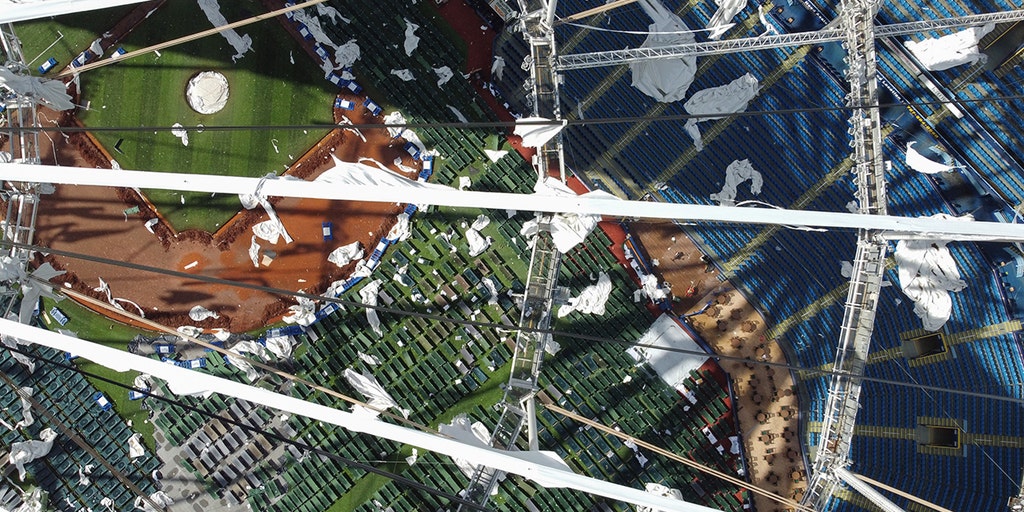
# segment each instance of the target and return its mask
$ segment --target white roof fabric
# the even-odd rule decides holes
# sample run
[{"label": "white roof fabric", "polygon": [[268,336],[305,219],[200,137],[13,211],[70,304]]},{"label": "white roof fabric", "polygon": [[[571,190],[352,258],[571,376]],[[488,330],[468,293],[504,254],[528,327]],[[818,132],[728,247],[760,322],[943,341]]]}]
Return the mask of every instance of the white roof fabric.
[{"label": "white roof fabric", "polygon": [[[899,283],[904,294],[914,302],[914,313],[922,319],[923,328],[929,331],[937,331],[949,320],[952,310],[952,299],[949,293],[963,290],[967,283],[961,279],[955,261],[950,254],[945,241],[939,240],[900,240],[897,244],[894,257],[898,266]],[[970,217],[954,217],[944,214],[938,214],[933,217],[971,221]]]},{"label": "white roof fabric", "polygon": [[706,28],[710,31],[708,38],[712,40],[717,40],[729,29],[735,25],[731,21],[746,5],[746,0],[715,0],[719,7],[710,20]]},{"label": "white roof fabric", "polygon": [[270,354],[264,346],[255,341],[248,340],[244,340],[237,343],[232,347],[232,351],[241,354],[249,354],[257,357],[265,361],[271,360]]},{"label": "white roof fabric", "polygon": [[498,150],[484,149],[483,151],[490,161],[496,162],[508,154],[508,150]]},{"label": "white roof fabric", "polygon": [[[0,84],[21,96],[33,99],[38,103],[45,104],[59,111],[75,108],[67,91],[67,87],[65,83],[59,80],[54,80],[37,77],[20,75],[14,73],[6,67],[0,66]],[[4,6],[0,2],[0,7]]]},{"label": "white roof fabric", "polygon": [[142,435],[138,433],[134,433],[128,440],[129,453],[129,457],[133,459],[143,456],[145,454],[145,450],[141,442]]},{"label": "white roof fabric", "polygon": [[392,74],[404,81],[414,81],[415,77],[413,73],[409,69],[405,68],[406,69],[393,69],[389,72]]},{"label": "white roof fabric", "polygon": [[954,166],[949,166],[942,163],[936,162],[926,157],[913,148],[918,143],[915,141],[909,141],[907,145],[905,162],[909,167],[918,172],[926,174],[933,174],[941,172],[947,172],[955,168]]},{"label": "white roof fabric", "polygon": [[359,292],[361,302],[367,306],[366,310],[366,316],[371,328],[378,336],[382,336],[381,324],[376,310],[371,307],[378,305],[378,295],[382,281],[378,278],[366,284]]},{"label": "white roof fabric", "polygon": [[[303,8],[291,12],[296,22],[305,25],[311,36],[320,44],[338,50],[338,45],[333,42],[324,30],[317,15],[312,13],[309,8]],[[336,23],[334,16],[330,16],[332,23]],[[317,14],[321,14],[318,10]],[[341,67],[348,67],[346,66],[338,66]]]},{"label": "white roof fabric", "polygon": [[765,31],[760,36],[771,35],[776,35],[779,33],[775,25],[770,22],[765,15],[764,5],[758,4],[758,12],[759,20],[764,27],[765,27]]},{"label": "white roof fabric", "polygon": [[[183,145],[187,147],[189,143],[189,140],[187,130],[181,124],[176,122],[172,126],[170,131],[172,135],[180,139]],[[184,200],[182,197],[182,204],[184,204]]]},{"label": "white roof fabric", "polygon": [[660,285],[656,276],[652,274],[645,274],[641,271],[637,270],[638,276],[642,287],[634,292],[634,302],[640,302],[641,298],[645,297],[655,302],[668,298],[668,293]]},{"label": "white roof fabric", "polygon": [[252,230],[255,236],[261,239],[265,240],[271,244],[276,244],[278,241],[281,234],[279,227],[279,222],[276,222],[272,219],[270,219],[253,225]]},{"label": "white roof fabric", "polygon": [[751,74],[747,73],[726,85],[704,89],[695,93],[691,97],[684,105],[689,114],[707,116],[707,117],[689,119],[684,127],[687,132],[694,140],[697,151],[703,150],[703,144],[697,126],[697,122],[724,118],[730,114],[744,111],[750,102],[759,92],[759,80]]},{"label": "white roof fabric", "polygon": [[440,87],[449,81],[454,75],[453,71],[447,66],[443,66],[439,68],[433,68],[434,72],[438,77],[437,86]]},{"label": "white roof fabric", "polygon": [[304,326],[308,326],[316,320],[315,311],[315,306],[312,300],[304,297],[296,297],[298,304],[290,306],[289,313],[281,319],[287,323],[292,323]]},{"label": "white roof fabric", "polygon": [[[376,378],[368,373],[358,373],[347,367],[343,374],[344,377],[355,390],[364,396],[367,404],[380,410],[386,410],[392,407],[396,408],[404,417],[408,418],[409,410],[399,408],[397,403],[383,387]],[[369,409],[357,405],[353,407],[353,412],[365,413],[376,418],[380,413],[376,410]]]},{"label": "white roof fabric", "polygon": [[406,213],[402,212],[396,216],[396,224],[391,228],[385,237],[393,241],[402,241],[407,239],[411,235],[410,224],[410,216]]},{"label": "white roof fabric", "polygon": [[357,354],[360,360],[369,365],[374,366],[381,364],[380,360],[376,356],[367,354],[360,351]]},{"label": "white roof fabric", "polygon": [[315,7],[319,16],[326,16],[330,19],[332,23],[337,24],[338,20],[342,21],[346,23],[350,23],[349,19],[344,17],[337,9],[331,6],[320,3],[315,5]]},{"label": "white roof fabric", "polygon": [[[696,56],[688,56],[677,59],[659,59],[635,62],[630,64],[632,75],[632,85],[655,100],[667,103],[681,100],[686,94],[695,77],[697,66]],[[641,5],[653,22],[649,27],[650,33],[642,45],[643,48],[654,48],[696,42],[692,33],[681,33],[689,30],[679,17],[667,9],[657,0],[641,0]]]},{"label": "white roof fabric", "polygon": [[565,125],[565,121],[560,124],[527,124],[540,122],[551,121],[550,119],[539,117],[525,117],[517,120],[513,133],[521,137],[523,146],[539,148],[559,133]]},{"label": "white roof fabric", "polygon": [[267,351],[273,354],[280,360],[286,359],[291,356],[293,347],[293,339],[289,336],[277,336],[275,337],[268,337],[265,341]]},{"label": "white roof fabric", "polygon": [[[689,375],[690,370],[695,370],[703,365],[708,359],[702,347],[668,314],[663,314],[656,320],[638,342],[639,345],[651,345],[656,348],[647,348],[640,346],[629,349],[635,353],[634,357],[639,356],[640,360],[646,360],[666,384],[678,389]],[[698,352],[698,354],[681,353],[674,350],[682,350]],[[672,350],[662,350],[658,348],[666,348]]]},{"label": "white roof fabric", "polygon": [[136,497],[133,503],[136,508],[145,512],[161,512],[174,504],[173,499],[168,496],[165,491],[157,491],[148,496],[152,501],[162,508],[160,511],[155,510],[149,502],[145,500],[140,496]]},{"label": "white roof fabric", "polygon": [[34,421],[31,410],[31,405],[27,397],[31,397],[34,393],[34,389],[31,387],[21,387],[20,391],[25,395],[19,394],[22,411],[23,419],[16,424],[16,427],[27,427],[32,425]]},{"label": "white roof fabric", "polygon": [[16,0],[0,0],[0,23],[9,23],[14,22],[102,9],[122,5],[140,3],[147,0],[38,0],[34,1]]},{"label": "white roof fabric", "polygon": [[577,297],[569,299],[567,304],[562,305],[559,309],[557,315],[560,319],[575,311],[585,314],[602,315],[605,313],[605,306],[613,286],[607,273],[601,272],[598,278],[598,282],[585,288]]},{"label": "white roof fabric", "polygon": [[102,45],[103,37],[94,40],[90,45],[90,51],[97,56],[102,56],[104,52]]},{"label": "white roof fabric", "polygon": [[465,123],[469,122],[468,118],[458,109],[454,106],[450,105],[447,105],[448,109],[453,113],[460,122]]},{"label": "white roof fabric", "polygon": [[195,337],[199,336],[203,333],[203,329],[195,326],[183,325],[176,328],[176,331],[186,336],[190,336]]},{"label": "white roof fabric", "polygon": [[404,47],[407,56],[411,56],[412,53],[418,46],[420,39],[415,33],[419,26],[410,22],[407,18],[403,18],[406,25]]},{"label": "white roof fabric", "polygon": [[465,232],[469,248],[469,257],[475,257],[481,254],[491,245],[492,241],[491,237],[483,237],[479,232],[490,223],[489,218],[482,214],[481,213]]},{"label": "white roof fabric", "polygon": [[24,465],[36,460],[47,455],[50,451],[57,434],[50,428],[46,428],[40,434],[40,440],[32,440],[12,443],[10,447],[10,452],[8,457],[9,463],[15,465],[18,471],[20,480],[25,481],[26,472]]},{"label": "white roof fabric", "polygon": [[[562,253],[566,253],[578,244],[583,242],[587,235],[595,228],[601,219],[600,215],[579,214],[571,213],[562,213],[553,215],[550,225],[550,232],[557,249]],[[549,177],[544,177],[535,184],[534,191],[538,201],[543,201],[542,196],[577,196],[574,192],[559,180]],[[524,236],[533,236],[539,231],[539,221],[537,217],[525,222],[520,232]],[[579,197],[606,199],[619,199],[606,192],[598,190],[583,194]]]},{"label": "white roof fabric", "polygon": [[711,194],[710,198],[718,203],[722,206],[734,206],[737,192],[737,186],[747,180],[751,180],[750,189],[752,195],[759,195],[763,182],[761,174],[753,168],[748,158],[743,160],[735,160],[727,167],[725,179],[722,190],[718,193]]},{"label": "white roof fabric", "polygon": [[[394,110],[385,115],[383,119],[384,123],[388,125],[393,125],[391,124],[399,125],[406,124],[407,120],[401,112],[402,111]],[[391,137],[393,138],[401,136],[405,130],[403,127],[397,126],[387,126],[386,129]]]},{"label": "white roof fabric", "polygon": [[[255,368],[247,361],[241,358],[230,355],[226,355],[227,362],[236,367],[244,373],[249,381],[253,382],[258,379],[258,374]],[[195,393],[191,391],[186,391],[177,394],[182,394],[187,395]],[[209,393],[208,389],[197,392],[204,394]]]},{"label": "white roof fabric", "polygon": [[361,54],[360,48],[355,40],[351,40],[336,48],[335,51],[335,69],[349,68],[360,58]]},{"label": "white roof fabric", "polygon": [[209,310],[199,304],[190,309],[189,314],[190,319],[194,321],[199,322],[211,318],[215,319],[219,318],[219,314]]},{"label": "white roof fabric", "polygon": [[488,305],[494,305],[498,304],[498,293],[496,285],[493,280],[489,277],[485,277],[481,279],[481,281],[489,292]]},{"label": "white roof fabric", "polygon": [[24,271],[23,265],[13,258],[7,255],[0,256],[0,280],[5,281],[9,281],[19,279],[22,275]]},{"label": "white roof fabric", "polygon": [[[91,474],[91,473],[95,465],[89,464],[83,467],[80,464],[78,468],[78,472],[79,478],[78,485],[84,487],[91,485],[91,479],[87,476]],[[14,512],[21,512],[19,509]]]},{"label": "white roof fabric", "polygon": [[[683,497],[681,492],[679,489],[671,488],[661,484],[655,483],[647,483],[645,486],[645,490],[650,493],[659,496],[671,498],[678,500],[683,501]],[[637,506],[637,512],[655,512],[656,509],[643,506]]]},{"label": "white roof fabric", "polygon": [[[358,185],[415,188],[430,190],[452,190],[449,187],[411,180],[387,170],[360,163],[342,161],[332,155],[334,166],[320,174],[314,181],[318,183],[345,185]],[[404,132],[403,137],[415,144],[416,142],[407,138],[411,132]]]},{"label": "white roof fabric", "polygon": [[503,57],[499,56],[495,56],[492,65],[491,70],[492,80],[497,81],[502,80],[503,75],[503,71],[505,67],[506,63]]},{"label": "white roof fabric", "polygon": [[945,70],[964,64],[972,64],[987,57],[983,54],[979,53],[978,46],[980,40],[995,28],[994,23],[983,26],[970,28],[938,38],[928,38],[921,41],[908,41],[904,44],[914,55],[926,69],[933,71]]},{"label": "white roof fabric", "polygon": [[355,241],[347,245],[337,248],[330,253],[328,257],[328,261],[335,264],[339,267],[343,267],[352,261],[360,259],[364,256],[364,252],[359,241]]},{"label": "white roof fabric", "polygon": [[[236,54],[232,56],[232,61],[234,62],[252,49],[252,39],[248,34],[241,36],[233,29],[227,29],[219,32],[235,50]],[[219,4],[217,0],[198,0],[198,4],[214,27],[221,27],[228,24],[228,22],[220,10]]]},{"label": "white roof fabric", "polygon": [[257,237],[254,234],[251,238],[250,246],[248,250],[248,254],[255,268],[259,268],[260,264],[259,257],[261,247],[256,240]]}]

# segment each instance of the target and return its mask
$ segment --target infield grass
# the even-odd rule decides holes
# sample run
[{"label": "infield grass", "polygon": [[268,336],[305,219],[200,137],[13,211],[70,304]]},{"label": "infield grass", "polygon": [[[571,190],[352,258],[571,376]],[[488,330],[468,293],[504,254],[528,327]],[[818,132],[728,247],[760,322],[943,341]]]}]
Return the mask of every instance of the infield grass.
[{"label": "infield grass", "polygon": [[[252,37],[253,48],[235,63],[230,60],[235,51],[222,36],[215,35],[163,50],[160,55],[150,54],[82,74],[83,100],[90,108],[78,114],[88,128],[126,128],[93,133],[122,168],[171,172],[257,177],[281,172],[326,134],[328,130],[276,129],[189,130],[187,147],[168,130],[173,124],[242,127],[333,123],[332,110],[336,88],[324,79],[322,71],[275,18],[237,29],[239,34]],[[147,197],[177,230],[199,229],[213,232],[241,208],[236,195],[145,190]],[[212,27],[195,2],[169,2],[136,29],[122,44],[128,52]],[[188,106],[185,96],[187,82],[196,73],[208,70],[220,71],[229,81],[230,96],[224,110],[210,115],[197,114]],[[222,12],[229,21],[241,20],[263,10],[257,2],[243,0],[235,2],[221,2]]]}]

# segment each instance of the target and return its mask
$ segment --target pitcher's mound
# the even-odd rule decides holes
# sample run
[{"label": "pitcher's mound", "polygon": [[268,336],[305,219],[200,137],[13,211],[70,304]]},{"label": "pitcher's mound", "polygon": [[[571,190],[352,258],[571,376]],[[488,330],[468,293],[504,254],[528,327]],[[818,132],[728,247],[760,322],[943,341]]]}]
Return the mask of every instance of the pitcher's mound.
[{"label": "pitcher's mound", "polygon": [[212,71],[206,71],[198,74],[189,81],[186,91],[186,96],[188,103],[192,109],[201,114],[212,114],[218,112],[226,105],[229,95],[229,89],[228,82],[225,76],[218,72]]}]

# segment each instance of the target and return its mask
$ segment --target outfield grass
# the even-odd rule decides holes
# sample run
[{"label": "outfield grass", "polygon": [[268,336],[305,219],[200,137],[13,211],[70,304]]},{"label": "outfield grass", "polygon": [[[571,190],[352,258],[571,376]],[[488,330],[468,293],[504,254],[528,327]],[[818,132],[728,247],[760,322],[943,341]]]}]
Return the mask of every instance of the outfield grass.
[{"label": "outfield grass", "polygon": [[[332,109],[336,88],[324,79],[322,71],[276,20],[271,19],[239,29],[239,34],[250,34],[254,48],[235,63],[230,60],[235,51],[222,36],[215,35],[162,51],[159,57],[151,54],[82,74],[83,102],[89,101],[90,110],[79,113],[84,125],[91,127],[168,127],[177,122],[185,126],[279,126],[295,124],[333,124]],[[259,131],[247,130],[189,132],[189,146],[185,146],[168,131],[117,131],[93,133],[123,168],[258,177],[271,172],[279,174],[325,134],[328,130],[281,129]],[[176,229],[215,230],[241,208],[237,196],[146,190],[147,196]],[[194,2],[169,2],[131,34],[122,46],[129,51],[211,27],[210,23]],[[226,75],[230,85],[230,98],[224,110],[210,115],[197,114],[186,104],[185,91],[188,80],[197,72],[211,69]],[[263,9],[255,1],[221,2],[222,11],[229,21],[245,18]],[[113,149],[122,138],[120,154]]]},{"label": "outfield grass", "polygon": [[[492,372],[485,371],[489,377],[486,382],[439,415],[429,426],[436,429],[440,425],[449,422],[459,414],[468,414],[481,407],[488,408],[501,401],[505,391],[500,386],[508,381],[512,364],[508,363]],[[327,512],[344,512],[353,510],[368,502],[386,485],[392,481],[389,477],[372,473],[368,473],[359,480],[329,508]],[[390,473],[401,474],[411,466],[403,462],[389,462],[377,466]],[[412,453],[410,446],[404,444],[399,451],[388,456],[389,460],[403,460]]]},{"label": "outfield grass", "polygon": [[51,57],[58,59],[58,65],[46,75],[56,75],[74,58],[90,45],[92,41],[114,26],[117,21],[133,9],[134,5],[122,6],[90,12],[88,16],[74,15],[15,23],[15,31],[21,41],[25,58],[33,74],[38,74],[38,66]]},{"label": "outfield grass", "polygon": [[[128,342],[137,335],[153,337],[156,333],[121,324],[108,319],[68,299],[57,303],[44,297],[42,317],[46,326],[52,330],[59,328],[73,332],[80,338],[120,350],[126,351]],[[148,419],[148,412],[141,407],[141,401],[132,401],[128,399],[128,392],[124,387],[89,376],[83,375],[97,390],[102,392],[113,402],[115,411],[124,419],[131,422],[132,429],[142,434],[145,445],[151,450],[155,452],[154,426]],[[102,377],[127,386],[132,386],[139,371],[118,372],[82,358],[74,360],[77,367],[82,371]],[[60,327],[48,312],[55,304],[69,319],[66,325]]]}]

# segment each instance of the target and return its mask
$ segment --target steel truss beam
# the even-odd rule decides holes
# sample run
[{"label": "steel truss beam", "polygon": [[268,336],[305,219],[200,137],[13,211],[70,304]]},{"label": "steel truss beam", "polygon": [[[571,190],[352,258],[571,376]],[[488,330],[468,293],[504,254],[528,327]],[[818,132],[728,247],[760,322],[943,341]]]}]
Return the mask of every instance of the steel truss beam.
[{"label": "steel truss beam", "polygon": [[[819,31],[699,42],[653,48],[636,48],[577,54],[562,55],[558,57],[556,69],[560,71],[619,65],[638,61],[711,55],[797,46],[843,41],[846,35],[842,27],[823,29]],[[935,30],[946,30],[995,23],[1011,22],[1024,20],[1024,9],[1003,12],[979,14],[878,26],[874,27],[874,37],[880,38],[914,34]]]}]

